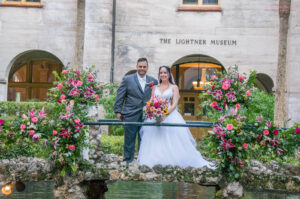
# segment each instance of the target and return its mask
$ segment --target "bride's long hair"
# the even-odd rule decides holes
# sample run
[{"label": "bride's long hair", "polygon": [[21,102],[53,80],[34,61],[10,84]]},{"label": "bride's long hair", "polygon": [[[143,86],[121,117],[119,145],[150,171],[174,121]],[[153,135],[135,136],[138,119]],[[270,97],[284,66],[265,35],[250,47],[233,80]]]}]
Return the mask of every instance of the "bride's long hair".
[{"label": "bride's long hair", "polygon": [[169,79],[168,79],[171,84],[175,84],[173,76],[171,72],[171,71],[170,67],[163,65],[164,66],[160,66],[159,69],[158,76],[159,82],[161,85],[162,81],[160,78],[160,70],[163,68],[165,68],[167,71],[169,75]]}]

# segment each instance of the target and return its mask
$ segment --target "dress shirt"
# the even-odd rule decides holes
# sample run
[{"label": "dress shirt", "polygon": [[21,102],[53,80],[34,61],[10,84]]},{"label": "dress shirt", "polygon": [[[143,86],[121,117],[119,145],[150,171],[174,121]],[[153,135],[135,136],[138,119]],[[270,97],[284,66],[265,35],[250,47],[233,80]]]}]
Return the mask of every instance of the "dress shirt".
[{"label": "dress shirt", "polygon": [[142,89],[144,91],[146,83],[146,75],[142,78],[143,77],[139,77],[141,76],[137,73],[137,76]]}]

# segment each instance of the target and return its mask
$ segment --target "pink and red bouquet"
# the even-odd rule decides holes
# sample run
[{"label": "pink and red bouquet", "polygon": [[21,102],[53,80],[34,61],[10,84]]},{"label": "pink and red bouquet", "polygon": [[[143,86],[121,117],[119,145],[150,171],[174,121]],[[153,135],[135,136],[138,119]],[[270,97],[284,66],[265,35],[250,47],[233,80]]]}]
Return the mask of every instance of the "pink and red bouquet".
[{"label": "pink and red bouquet", "polygon": [[161,119],[164,115],[168,115],[168,101],[163,99],[159,97],[151,97],[151,98],[146,104],[144,112],[145,114],[146,119],[154,119],[158,121],[162,120]]}]

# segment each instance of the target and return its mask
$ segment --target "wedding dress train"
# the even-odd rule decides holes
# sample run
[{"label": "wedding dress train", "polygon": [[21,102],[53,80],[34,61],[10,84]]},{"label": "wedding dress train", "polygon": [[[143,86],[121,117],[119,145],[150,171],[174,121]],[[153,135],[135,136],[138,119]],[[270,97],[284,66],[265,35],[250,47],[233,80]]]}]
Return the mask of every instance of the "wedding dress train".
[{"label": "wedding dress train", "polygon": [[[188,127],[171,127],[167,126],[163,127],[151,126],[143,126],[140,131],[141,139],[141,143],[138,158],[138,163],[142,165],[146,165],[152,167],[155,165],[160,164],[164,166],[169,165],[175,166],[179,166],[184,168],[189,166],[197,168],[207,166],[208,168],[215,169],[215,167],[209,162],[204,159],[201,154],[196,148],[196,143]],[[162,123],[185,123],[184,119],[179,112],[175,108],[165,119]],[[173,96],[172,87],[161,93],[157,87],[154,93],[155,96],[159,96],[165,99],[171,100]],[[150,120],[148,119],[144,122],[156,122],[154,119]]]}]

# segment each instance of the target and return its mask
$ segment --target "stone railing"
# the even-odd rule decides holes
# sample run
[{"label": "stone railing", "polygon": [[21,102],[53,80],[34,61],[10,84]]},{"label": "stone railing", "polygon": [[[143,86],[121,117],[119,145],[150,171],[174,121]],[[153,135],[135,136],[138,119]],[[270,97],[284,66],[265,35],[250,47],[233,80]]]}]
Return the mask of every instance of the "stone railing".
[{"label": "stone railing", "polygon": [[120,180],[125,181],[150,181],[183,182],[194,183],[206,186],[216,186],[217,190],[217,194],[216,198],[242,198],[245,185],[247,188],[275,190],[290,192],[300,192],[300,168],[286,164],[280,166],[278,162],[273,162],[266,164],[262,164],[256,161],[252,161],[251,165],[243,175],[239,182],[226,183],[225,178],[216,171],[211,170],[205,167],[197,169],[195,168],[184,168],[168,166],[164,167],[157,165],[152,168],[142,165],[138,165],[136,161],[129,164],[122,162],[120,158],[112,154],[106,154],[101,156],[100,162],[96,163],[94,167],[90,167],[83,171],[79,171],[63,178],[53,170],[53,166],[52,162],[36,158],[23,158],[7,160],[0,160],[0,185],[2,186],[7,183],[35,181],[39,181],[54,180],[56,184],[54,191],[56,198],[66,199],[67,198],[77,199],[90,198],[104,198],[104,194],[107,190],[106,181],[112,182]]}]

